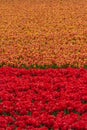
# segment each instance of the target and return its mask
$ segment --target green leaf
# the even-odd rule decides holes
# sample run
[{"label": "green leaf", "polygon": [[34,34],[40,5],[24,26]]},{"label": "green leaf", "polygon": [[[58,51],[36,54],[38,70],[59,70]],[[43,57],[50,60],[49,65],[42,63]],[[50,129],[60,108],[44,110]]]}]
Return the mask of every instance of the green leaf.
[{"label": "green leaf", "polygon": [[64,112],[66,114],[70,114],[70,113],[68,109],[65,109]]}]

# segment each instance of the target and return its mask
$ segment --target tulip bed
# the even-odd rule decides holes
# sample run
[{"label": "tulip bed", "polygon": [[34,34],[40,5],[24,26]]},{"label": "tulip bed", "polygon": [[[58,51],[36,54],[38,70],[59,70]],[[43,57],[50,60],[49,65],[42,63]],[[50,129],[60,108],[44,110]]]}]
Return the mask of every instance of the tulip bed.
[{"label": "tulip bed", "polygon": [[46,65],[50,65],[55,64],[59,66],[66,65],[64,64],[69,64],[69,68],[73,65],[76,67],[84,67],[87,63],[87,9],[87,0],[21,0],[0,0],[0,66],[7,66],[22,67],[23,65],[30,66],[31,66],[31,64],[35,65],[37,64],[41,66]]},{"label": "tulip bed", "polygon": [[27,0],[23,1],[19,0],[0,0],[0,130],[87,130],[87,12],[87,0]]},{"label": "tulip bed", "polygon": [[63,69],[49,69],[43,70],[29,69],[31,70],[22,69],[7,67],[4,67],[0,68],[0,130],[53,130],[87,130],[87,70],[82,68],[80,69],[71,68]]}]

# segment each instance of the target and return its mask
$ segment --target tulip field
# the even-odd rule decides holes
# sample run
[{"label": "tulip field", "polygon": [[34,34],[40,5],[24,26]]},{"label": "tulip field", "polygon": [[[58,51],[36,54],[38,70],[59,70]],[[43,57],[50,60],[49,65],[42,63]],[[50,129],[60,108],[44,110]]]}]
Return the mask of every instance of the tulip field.
[{"label": "tulip field", "polygon": [[29,69],[31,70],[12,68],[10,67],[0,68],[0,128],[4,128],[1,130],[16,130],[14,129],[21,130],[61,130],[59,129],[66,130],[87,130],[87,70],[83,69],[75,69],[71,68],[63,69],[49,69],[43,70]]},{"label": "tulip field", "polygon": [[0,130],[87,130],[87,0],[0,0]]}]

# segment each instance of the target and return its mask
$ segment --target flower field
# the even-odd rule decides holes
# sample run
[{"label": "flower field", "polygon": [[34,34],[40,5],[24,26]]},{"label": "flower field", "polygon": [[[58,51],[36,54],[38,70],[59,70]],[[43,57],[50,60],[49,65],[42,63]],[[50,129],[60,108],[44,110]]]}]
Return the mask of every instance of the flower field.
[{"label": "flower field", "polygon": [[0,130],[87,130],[87,0],[0,0]]},{"label": "flower field", "polygon": [[2,128],[8,130],[15,130],[13,129],[22,130],[28,130],[56,130],[60,129],[65,130],[74,130],[72,129],[79,130],[86,130],[87,128],[87,70],[83,69],[74,69],[70,68],[64,69],[52,69],[42,70],[30,69],[32,70],[20,69],[7,67],[5,68],[1,68],[0,71],[0,128]]},{"label": "flower field", "polygon": [[46,65],[50,65],[55,64],[59,66],[67,64],[70,66],[80,67],[84,67],[84,65],[87,65],[87,12],[87,0],[43,0],[27,0],[23,1],[17,0],[12,1],[10,0],[0,0],[0,66],[11,66],[20,67],[24,65],[29,67],[32,63],[34,66],[37,64],[41,66]]}]

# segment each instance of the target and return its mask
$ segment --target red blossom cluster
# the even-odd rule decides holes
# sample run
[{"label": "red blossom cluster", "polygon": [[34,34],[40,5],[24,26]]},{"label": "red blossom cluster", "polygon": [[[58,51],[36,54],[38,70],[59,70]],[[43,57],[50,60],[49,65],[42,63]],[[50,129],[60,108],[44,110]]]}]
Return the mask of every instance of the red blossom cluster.
[{"label": "red blossom cluster", "polygon": [[55,69],[39,70],[33,69],[29,70],[6,67],[4,67],[0,69],[0,130],[16,130],[14,129],[21,130],[87,130],[87,70],[83,69],[84,68],[78,69],[69,68],[65,69]]}]

